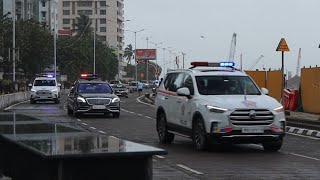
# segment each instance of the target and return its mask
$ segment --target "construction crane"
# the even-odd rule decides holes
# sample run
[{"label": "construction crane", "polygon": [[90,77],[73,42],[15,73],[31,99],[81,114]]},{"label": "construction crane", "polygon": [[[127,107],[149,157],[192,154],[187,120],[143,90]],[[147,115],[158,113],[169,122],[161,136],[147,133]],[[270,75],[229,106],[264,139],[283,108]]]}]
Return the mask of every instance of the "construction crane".
[{"label": "construction crane", "polygon": [[297,63],[296,75],[299,76],[300,76],[300,71],[301,57],[301,48],[299,48],[299,51]]},{"label": "construction crane", "polygon": [[233,33],[231,44],[229,54],[229,62],[234,62],[234,58],[236,50],[236,40],[237,34],[235,33]]},{"label": "construction crane", "polygon": [[255,66],[259,63],[264,56],[262,55],[247,69],[252,70],[253,70]]}]

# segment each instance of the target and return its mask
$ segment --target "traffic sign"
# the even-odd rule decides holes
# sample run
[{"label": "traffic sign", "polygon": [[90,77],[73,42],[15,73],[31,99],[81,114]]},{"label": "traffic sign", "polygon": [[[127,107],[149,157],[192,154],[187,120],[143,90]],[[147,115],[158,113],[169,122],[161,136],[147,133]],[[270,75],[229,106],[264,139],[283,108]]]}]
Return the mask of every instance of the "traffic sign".
[{"label": "traffic sign", "polygon": [[282,38],[279,43],[278,47],[277,47],[276,51],[290,51],[285,39],[283,38]]}]

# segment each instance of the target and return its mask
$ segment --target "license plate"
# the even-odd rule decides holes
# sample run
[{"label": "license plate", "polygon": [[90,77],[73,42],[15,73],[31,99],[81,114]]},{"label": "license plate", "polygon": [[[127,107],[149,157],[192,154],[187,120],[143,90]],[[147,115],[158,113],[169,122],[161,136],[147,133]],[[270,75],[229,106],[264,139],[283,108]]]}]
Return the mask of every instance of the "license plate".
[{"label": "license plate", "polygon": [[242,133],[264,133],[264,129],[262,128],[242,128]]},{"label": "license plate", "polygon": [[93,105],[93,109],[104,109],[107,108],[103,105]]}]

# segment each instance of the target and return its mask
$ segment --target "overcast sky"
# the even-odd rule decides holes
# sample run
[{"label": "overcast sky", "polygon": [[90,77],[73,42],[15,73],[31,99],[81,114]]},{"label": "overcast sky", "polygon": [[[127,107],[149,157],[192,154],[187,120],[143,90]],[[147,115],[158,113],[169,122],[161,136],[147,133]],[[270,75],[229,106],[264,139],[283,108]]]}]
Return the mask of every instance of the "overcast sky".
[{"label": "overcast sky", "polygon": [[[250,67],[260,55],[265,56],[255,68],[262,68],[264,63],[264,68],[281,68],[281,53],[275,51],[281,38],[285,38],[291,51],[285,54],[285,69],[296,72],[298,53],[299,48],[302,48],[302,53],[301,66],[314,66],[320,63],[320,49],[318,48],[320,40],[320,0],[125,0],[125,19],[130,21],[125,23],[125,29],[130,30],[134,30],[147,29],[137,35],[137,48],[146,48],[147,44],[146,37],[152,37],[148,42],[165,42],[161,47],[174,47],[178,53],[182,51],[187,53],[186,59],[189,67],[190,61],[218,61],[227,60],[229,54],[231,41],[233,32],[237,33],[237,42],[235,58],[235,62],[239,64],[240,54],[243,54],[244,67]],[[134,47],[134,34],[127,31],[125,33],[125,44],[132,44]],[[163,64],[163,51],[159,49],[158,56],[158,64]],[[169,59],[168,52],[165,52],[167,62]],[[149,48],[155,46],[149,43]]]}]

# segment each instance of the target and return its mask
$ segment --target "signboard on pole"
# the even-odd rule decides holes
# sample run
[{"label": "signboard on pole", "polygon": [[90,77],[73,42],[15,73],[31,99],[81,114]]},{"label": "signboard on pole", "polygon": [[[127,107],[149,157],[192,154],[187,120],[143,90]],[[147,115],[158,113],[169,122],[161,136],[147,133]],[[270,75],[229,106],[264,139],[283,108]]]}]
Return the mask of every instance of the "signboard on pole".
[{"label": "signboard on pole", "polygon": [[136,60],[156,60],[156,49],[136,49]]},{"label": "signboard on pole", "polygon": [[282,53],[282,69],[281,67],[282,75],[282,79],[281,94],[281,102],[284,106],[284,95],[285,83],[284,68],[284,52],[286,51],[290,51],[285,39],[283,38],[282,38],[279,43],[277,48],[276,51],[281,51]]}]

